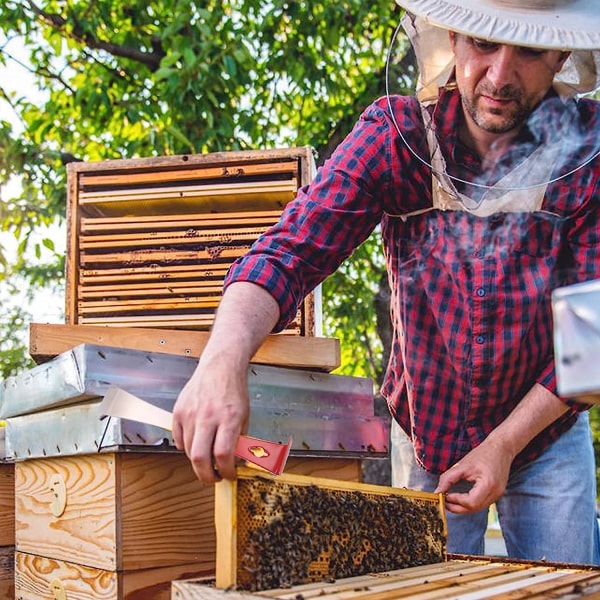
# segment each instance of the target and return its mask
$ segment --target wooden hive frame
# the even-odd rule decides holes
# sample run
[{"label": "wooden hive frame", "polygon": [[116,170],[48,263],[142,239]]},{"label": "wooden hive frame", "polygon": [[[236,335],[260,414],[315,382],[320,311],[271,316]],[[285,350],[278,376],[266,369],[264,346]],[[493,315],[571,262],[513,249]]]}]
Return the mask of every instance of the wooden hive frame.
[{"label": "wooden hive frame", "polygon": [[[72,163],[68,166],[66,323],[70,325],[97,325],[209,330],[220,299],[223,279],[232,262],[247,252],[253,242],[269,227],[277,222],[285,205],[295,197],[297,189],[312,180],[315,170],[312,148],[304,147],[261,151],[230,152],[144,159],[113,160],[96,163]],[[284,333],[305,336],[319,335],[318,318],[318,293],[307,297],[297,316]]]},{"label": "wooden hive frame", "polygon": [[255,591],[366,574],[372,572],[439,562],[445,559],[446,524],[443,495],[382,486],[287,474],[276,477],[253,468],[239,467],[236,480],[219,482],[215,489],[215,518],[217,537],[216,588]]},{"label": "wooden hive frame", "polygon": [[547,600],[559,598],[571,600],[579,599],[596,600],[600,597],[600,571],[598,567],[520,561],[487,557],[449,555],[445,562],[365,575],[320,583],[310,583],[252,593],[216,589],[213,580],[209,578],[172,582],[172,600],[259,600],[267,598],[274,600],[512,600]]}]

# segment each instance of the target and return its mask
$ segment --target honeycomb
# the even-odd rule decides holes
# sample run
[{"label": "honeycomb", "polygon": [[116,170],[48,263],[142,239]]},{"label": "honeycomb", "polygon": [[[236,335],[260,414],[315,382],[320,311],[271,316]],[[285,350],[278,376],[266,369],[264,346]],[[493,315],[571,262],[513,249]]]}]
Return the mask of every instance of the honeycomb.
[{"label": "honeycomb", "polygon": [[299,485],[260,476],[237,479],[237,589],[251,591],[290,587],[302,583],[327,581],[354,576],[440,562],[445,559],[446,526],[442,501],[440,495],[424,494],[413,497],[398,489],[381,486],[385,493],[372,491],[379,486],[355,484],[357,490],[328,488],[313,478],[309,484]]}]

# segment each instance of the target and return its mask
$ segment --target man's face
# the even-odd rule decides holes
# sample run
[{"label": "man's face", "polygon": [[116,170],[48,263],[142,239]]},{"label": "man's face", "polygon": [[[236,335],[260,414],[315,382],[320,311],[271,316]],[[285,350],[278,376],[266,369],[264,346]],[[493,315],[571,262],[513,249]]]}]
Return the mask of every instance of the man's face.
[{"label": "man's face", "polygon": [[450,32],[450,38],[455,55],[457,84],[461,95],[468,127],[476,126],[488,133],[503,134],[517,130],[551,87],[554,76],[561,68],[569,53],[506,45],[482,40]]}]

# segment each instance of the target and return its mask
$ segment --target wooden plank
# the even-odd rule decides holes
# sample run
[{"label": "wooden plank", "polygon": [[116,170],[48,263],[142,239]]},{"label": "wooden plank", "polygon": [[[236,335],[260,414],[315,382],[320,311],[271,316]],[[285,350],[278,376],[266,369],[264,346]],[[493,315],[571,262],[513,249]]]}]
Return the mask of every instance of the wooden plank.
[{"label": "wooden plank", "polygon": [[423,600],[441,600],[447,598],[448,590],[452,589],[455,594],[463,600],[482,600],[495,590],[502,590],[506,593],[519,588],[534,577],[543,581],[558,578],[561,574],[546,569],[534,571],[521,568],[512,569],[510,567],[487,565],[493,568],[487,569],[484,573],[468,575],[464,577],[436,581],[440,588],[431,591],[428,583],[404,589],[402,595],[376,594],[365,594],[365,600],[393,600],[393,598],[403,598]]},{"label": "wooden plank", "polygon": [[216,555],[216,537],[214,521],[214,486],[203,484],[198,481],[187,457],[182,453],[147,453],[138,454],[128,453],[117,454],[120,486],[118,502],[121,524],[120,538],[123,570],[133,570],[201,561],[212,566]]},{"label": "wooden plank", "polygon": [[227,178],[233,179],[253,175],[270,175],[290,173],[294,175],[298,173],[298,160],[289,160],[284,162],[271,162],[252,164],[236,163],[220,166],[200,168],[155,170],[148,172],[128,172],[96,175],[92,174],[83,174],[80,180],[80,186],[84,189],[88,187],[103,187],[162,183],[193,180]]},{"label": "wooden plank", "polygon": [[524,586],[511,590],[506,589],[500,590],[490,589],[485,597],[489,600],[524,600],[562,597],[560,598],[574,597],[572,598],[584,597],[589,598],[592,592],[600,590],[600,570],[592,571],[560,571],[560,577],[547,580],[536,578],[529,582]]},{"label": "wooden plank", "polygon": [[232,194],[223,193],[218,196],[211,195],[148,199],[136,199],[125,201],[122,198],[120,202],[101,200],[79,204],[81,215],[87,217],[116,217],[133,214],[137,214],[141,216],[160,216],[166,214],[179,214],[183,215],[196,214],[200,212],[231,212],[239,210],[240,205],[245,206],[248,211],[271,210],[277,210],[281,212],[288,203],[295,198],[296,192],[286,191],[278,191],[262,192],[256,191]]},{"label": "wooden plank", "polygon": [[80,253],[80,264],[87,266],[94,264],[113,264],[140,265],[144,263],[152,264],[159,263],[167,264],[175,262],[209,261],[238,258],[247,253],[250,248],[250,244],[238,246],[226,246],[222,245],[210,246],[196,250],[160,249],[138,250],[103,254],[99,255]]},{"label": "wooden plank", "polygon": [[101,315],[124,313],[131,313],[143,311],[152,314],[157,312],[179,310],[185,310],[192,311],[198,309],[216,309],[219,304],[221,299],[221,294],[212,296],[187,296],[179,299],[175,298],[154,298],[133,299],[113,300],[109,298],[102,301],[79,301],[78,306],[79,314],[83,316],[96,314]]},{"label": "wooden plank", "polygon": [[14,463],[0,463],[0,547],[13,546],[15,542],[15,490]]},{"label": "wooden plank", "polygon": [[175,279],[183,279],[194,280],[203,278],[210,279],[223,279],[231,265],[231,262],[221,263],[215,263],[205,264],[183,265],[172,265],[160,266],[155,264],[144,266],[124,266],[116,268],[90,269],[81,269],[80,274],[80,284],[85,286],[105,282],[129,280],[134,281],[139,280],[150,281],[154,280],[167,281]]},{"label": "wooden plank", "polygon": [[129,172],[154,172],[166,169],[188,169],[198,167],[205,168],[211,166],[221,167],[253,164],[266,162],[271,163],[291,160],[314,161],[313,155],[314,150],[308,146],[284,148],[232,151],[138,158],[134,159],[112,159],[99,162],[72,162],[67,165],[67,171],[76,174],[81,177],[91,173],[96,174],[109,174],[125,170]]},{"label": "wooden plank", "polygon": [[111,217],[83,217],[80,222],[80,234],[94,235],[98,233],[109,231],[142,231],[171,229],[176,227],[190,229],[255,225],[276,223],[281,215],[281,210],[275,211],[246,211],[222,213],[204,213],[185,215],[137,216]]},{"label": "wooden plank", "polygon": [[240,227],[228,229],[214,229],[198,231],[183,231],[151,232],[141,235],[137,233],[130,233],[87,236],[80,236],[79,244],[80,250],[98,250],[116,248],[145,247],[150,248],[155,246],[174,245],[179,247],[192,244],[228,244],[235,242],[253,243],[256,239],[266,231],[266,227],[260,228],[245,228]]},{"label": "wooden plank", "polygon": [[124,195],[106,194],[101,196],[79,194],[78,202],[83,214],[87,216],[120,216],[130,214],[149,215],[228,211],[239,209],[240,204],[244,204],[250,210],[281,209],[297,195],[297,182],[286,185],[279,184],[270,186],[245,184],[237,186],[205,186],[212,188],[186,191],[161,191],[160,195],[154,189],[145,194],[132,194]]},{"label": "wooden plank", "polygon": [[79,223],[81,217],[79,205],[77,201],[78,181],[77,173],[71,169],[67,169],[67,205],[66,209],[67,231],[66,256],[65,275],[66,275],[65,296],[65,318],[67,323],[73,324],[77,322],[76,289],[78,282],[77,276],[80,268],[78,247]]},{"label": "wooden plank", "polygon": [[[200,484],[195,476],[188,459],[181,453],[116,453],[27,460],[16,463],[16,546],[18,551],[67,561],[77,557],[77,563],[97,569],[124,571],[162,567],[200,562],[213,564],[215,554],[214,511],[214,488]],[[64,504],[58,502],[60,487],[64,489]]]},{"label": "wooden plank", "polygon": [[14,570],[14,545],[0,547],[0,598],[8,600],[15,598],[14,589],[14,581],[15,577]]},{"label": "wooden plank", "polygon": [[114,572],[92,568],[69,561],[63,561],[25,553],[16,552],[15,590],[19,600],[56,600],[62,598],[74,600],[171,600],[171,580],[179,578],[206,575],[215,570],[212,565],[199,562],[176,566],[125,572]]},{"label": "wooden plank", "polygon": [[[154,352],[165,352],[177,355],[199,357],[204,349],[210,334],[202,331],[195,332],[134,327],[130,328],[120,328],[101,326],[31,323],[29,329],[29,353],[36,362],[43,362],[80,344],[87,343]],[[340,349],[339,340],[333,338],[311,337],[301,337],[272,334],[265,340],[252,359],[253,363],[290,367],[306,368],[330,372],[340,365]]]},{"label": "wooden plank", "polygon": [[223,480],[227,483],[220,482],[215,485],[215,526],[217,539],[216,550],[216,586],[225,589],[236,586],[237,579],[237,569],[238,565],[237,552],[238,541],[237,536],[238,527],[237,510],[237,480],[229,481]]},{"label": "wooden plank", "polygon": [[[360,482],[362,473],[361,468],[361,459],[334,458],[296,457],[288,457],[284,471],[287,474],[297,474],[305,476]],[[290,338],[293,339],[305,339],[303,338]]]},{"label": "wooden plank", "polygon": [[289,589],[278,589],[259,592],[261,596],[283,600],[293,600],[299,595],[308,600],[315,598],[333,598],[337,600],[342,597],[359,598],[364,594],[384,592],[386,594],[397,591],[398,595],[403,596],[402,588],[410,587],[430,581],[434,583],[442,579],[448,579],[455,580],[475,573],[480,577],[482,571],[488,570],[487,563],[450,561],[405,568],[381,573],[345,578],[332,582],[319,582],[294,586]]},{"label": "wooden plank", "polygon": [[78,316],[78,325],[85,325],[125,327],[139,327],[143,328],[150,327],[163,327],[167,328],[180,327],[184,329],[199,329],[204,330],[208,329],[212,326],[214,319],[214,314],[204,315],[199,314],[189,315],[178,315],[167,314],[163,315],[123,316],[122,317]]},{"label": "wooden plank", "polygon": [[[78,316],[78,324],[83,325],[113,326],[126,327],[163,327],[168,328],[179,327],[183,329],[199,329],[203,330],[208,329],[212,326],[214,319],[214,314],[206,315],[199,314],[189,315],[180,315],[174,314],[113,317],[92,317]],[[294,321],[283,331],[277,335],[303,335],[303,330],[301,323]]]},{"label": "wooden plank", "polygon": [[201,281],[197,282],[181,281],[170,281],[161,283],[146,283],[144,282],[135,284],[125,283],[118,285],[107,285],[81,286],[78,291],[78,296],[79,300],[88,300],[96,298],[103,298],[110,297],[123,298],[141,296],[148,298],[161,295],[170,296],[177,294],[193,295],[206,294],[211,295],[220,294],[223,287],[221,283],[212,281]]},{"label": "wooden plank", "polygon": [[288,181],[275,180],[271,181],[266,180],[243,182],[228,182],[211,184],[175,186],[171,187],[158,186],[151,184],[147,187],[141,188],[125,188],[86,192],[80,190],[78,199],[80,204],[95,204],[99,202],[119,202],[139,200],[149,201],[153,199],[160,200],[170,198],[175,199],[184,198],[221,197],[234,197],[238,195],[244,196],[250,194],[291,193],[295,194],[298,186],[297,181],[293,179]]}]

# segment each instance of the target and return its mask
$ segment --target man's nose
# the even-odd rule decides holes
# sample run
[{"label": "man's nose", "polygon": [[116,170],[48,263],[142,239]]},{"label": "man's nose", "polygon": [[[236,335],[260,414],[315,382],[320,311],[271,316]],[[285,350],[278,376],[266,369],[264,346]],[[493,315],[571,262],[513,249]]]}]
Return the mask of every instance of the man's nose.
[{"label": "man's nose", "polygon": [[516,48],[506,45],[500,45],[497,51],[493,54],[491,62],[486,74],[488,80],[498,89],[506,85],[515,83],[517,78],[517,71],[519,63],[518,51]]}]

